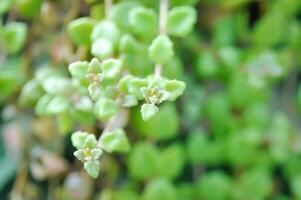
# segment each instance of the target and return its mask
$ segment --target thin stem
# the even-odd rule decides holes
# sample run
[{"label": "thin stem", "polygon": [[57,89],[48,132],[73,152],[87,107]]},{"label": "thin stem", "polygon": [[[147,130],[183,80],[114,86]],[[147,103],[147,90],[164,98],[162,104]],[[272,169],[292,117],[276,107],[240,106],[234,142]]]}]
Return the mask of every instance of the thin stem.
[{"label": "thin stem", "polygon": [[159,77],[161,75],[162,69],[162,65],[160,64],[156,64],[155,66],[154,73],[156,77]]},{"label": "thin stem", "polygon": [[105,17],[108,18],[109,18],[109,14],[113,3],[113,0],[104,0],[105,6]]},{"label": "thin stem", "polygon": [[[169,0],[160,0],[159,23],[159,34],[163,35],[167,33],[167,22],[168,12]],[[161,76],[162,70],[162,65],[157,63],[155,66],[154,73],[155,76],[157,77]]]},{"label": "thin stem", "polygon": [[169,0],[160,0],[160,6],[159,27],[159,33],[162,34],[166,34],[167,32],[167,22],[168,12]]}]

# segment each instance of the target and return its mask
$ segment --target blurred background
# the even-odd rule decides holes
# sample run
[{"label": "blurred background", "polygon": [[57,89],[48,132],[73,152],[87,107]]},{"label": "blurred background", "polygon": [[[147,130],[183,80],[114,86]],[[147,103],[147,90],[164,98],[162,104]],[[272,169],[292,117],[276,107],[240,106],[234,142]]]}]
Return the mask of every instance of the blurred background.
[{"label": "blurred background", "polygon": [[[193,6],[197,13],[197,21],[192,32],[185,38],[172,38],[177,56],[172,63],[163,67],[163,75],[169,78],[183,80],[187,86],[184,94],[174,103],[164,103],[155,117],[147,122],[142,121],[138,107],[129,110],[125,120],[128,124],[126,130],[131,146],[130,152],[123,154],[104,154],[101,159],[101,168],[99,177],[95,179],[90,178],[83,169],[82,164],[72,155],[75,150],[71,143],[70,135],[74,130],[82,129],[100,134],[103,127],[87,113],[72,113],[72,120],[65,114],[53,116],[39,114],[35,105],[44,92],[39,83],[56,73],[69,77],[67,65],[76,60],[90,60],[89,47],[77,43],[68,31],[68,24],[77,18],[88,17],[96,21],[102,20],[106,14],[103,0],[0,0],[0,166],[0,199],[25,200],[57,199],[62,200],[204,200],[301,200],[301,141],[300,118],[301,92],[299,87],[301,60],[301,0],[170,0],[170,9],[179,6]],[[127,15],[134,6],[141,5],[158,11],[158,0],[115,0],[112,9],[112,20],[125,32],[131,34],[131,29],[127,27]],[[135,75],[144,76],[152,72],[153,64],[147,56],[147,45],[131,53],[119,51],[127,68]],[[143,43],[138,37],[137,42]]]}]

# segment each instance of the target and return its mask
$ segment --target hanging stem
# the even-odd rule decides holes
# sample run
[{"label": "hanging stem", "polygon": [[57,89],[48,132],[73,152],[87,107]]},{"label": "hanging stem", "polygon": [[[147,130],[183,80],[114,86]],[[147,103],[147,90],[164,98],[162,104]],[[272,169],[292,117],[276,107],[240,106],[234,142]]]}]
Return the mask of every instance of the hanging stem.
[{"label": "hanging stem", "polygon": [[[167,20],[168,10],[169,0],[160,0],[159,17],[159,34],[163,35],[167,33]],[[158,64],[158,62],[155,66],[154,73],[156,77],[157,77],[161,76],[162,70],[162,64]]]},{"label": "hanging stem", "polygon": [[109,14],[113,3],[113,0],[104,0],[105,6],[105,17],[108,18],[109,18]]}]

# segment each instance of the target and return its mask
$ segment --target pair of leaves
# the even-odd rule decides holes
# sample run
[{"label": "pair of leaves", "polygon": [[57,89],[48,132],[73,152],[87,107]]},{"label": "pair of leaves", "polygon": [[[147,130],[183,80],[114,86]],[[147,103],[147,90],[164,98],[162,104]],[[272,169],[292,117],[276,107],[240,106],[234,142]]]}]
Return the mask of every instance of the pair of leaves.
[{"label": "pair of leaves", "polygon": [[116,59],[108,59],[104,61],[101,63],[95,58],[89,63],[85,61],[78,61],[73,63],[69,65],[69,70],[72,76],[76,78],[81,79],[85,78],[88,72],[89,71],[96,74],[100,72],[102,72],[103,77],[106,79],[117,79],[120,75],[122,68],[122,63],[120,60]]}]

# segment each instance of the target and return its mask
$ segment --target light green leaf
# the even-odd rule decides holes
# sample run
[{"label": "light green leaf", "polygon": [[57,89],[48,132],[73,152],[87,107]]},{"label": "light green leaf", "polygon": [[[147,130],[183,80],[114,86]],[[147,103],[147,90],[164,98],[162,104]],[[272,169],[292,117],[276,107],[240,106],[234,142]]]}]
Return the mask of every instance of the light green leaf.
[{"label": "light green leaf", "polygon": [[104,61],[103,61],[102,65],[101,65],[104,77],[108,79],[115,79],[119,77],[121,72],[122,66],[122,62],[120,60],[116,59],[108,59]]},{"label": "light green leaf", "polygon": [[85,78],[85,76],[86,76],[89,64],[87,61],[76,61],[78,62],[71,63],[68,68],[70,73],[71,73],[72,76],[76,78],[81,79]]},{"label": "light green leaf", "polygon": [[143,37],[150,37],[154,36],[157,32],[158,26],[158,19],[157,15],[153,9],[142,7],[136,7],[138,8],[133,8],[129,13],[129,23],[131,28],[134,33],[139,35]]},{"label": "light green leaf", "polygon": [[106,132],[102,135],[100,140],[101,142],[102,148],[106,151],[110,153],[113,152],[128,152],[130,148],[130,144],[129,143],[126,135],[123,129],[118,129],[108,132]]},{"label": "light green leaf", "polygon": [[39,98],[43,95],[44,92],[41,86],[37,80],[34,79],[29,81],[23,86],[19,99],[19,101],[21,104],[26,106],[35,104]]},{"label": "light green leaf", "polygon": [[142,105],[141,108],[141,112],[143,120],[146,121],[152,118],[157,113],[159,109],[156,105],[152,104],[148,104],[146,103]]},{"label": "light green leaf", "polygon": [[90,73],[97,74],[101,72],[101,65],[100,61],[96,58],[93,58],[89,64],[88,68],[88,72]]},{"label": "light green leaf", "polygon": [[179,7],[175,7],[169,11],[168,20],[168,33],[173,36],[181,37],[185,37],[186,36],[192,31],[197,19],[197,15],[196,11],[193,7],[187,6],[181,6]]},{"label": "light green leaf", "polygon": [[96,135],[90,134],[89,133],[85,139],[84,144],[84,148],[88,148],[92,149],[96,148],[97,142],[97,140],[95,136]]},{"label": "light green leaf", "polygon": [[80,149],[76,151],[72,154],[76,157],[76,158],[82,162],[86,161],[85,160],[84,151],[83,149]]},{"label": "light green leaf", "polygon": [[100,38],[93,42],[91,49],[91,53],[92,55],[101,59],[107,58],[111,56],[113,56],[112,55],[114,51],[113,45],[111,41],[107,39],[103,38]]},{"label": "light green leaf", "polygon": [[88,174],[93,178],[97,178],[99,174],[100,166],[100,165],[99,161],[89,161],[84,163],[84,167]]},{"label": "light green leaf", "polygon": [[74,132],[71,137],[72,145],[78,149],[80,149],[84,148],[86,137],[87,139],[88,134],[87,132],[77,131],[78,132]]},{"label": "light green leaf", "polygon": [[116,23],[118,27],[122,29],[127,30],[129,29],[129,13],[131,10],[132,9],[139,6],[139,5],[137,2],[133,1],[122,1],[117,3],[115,3],[110,12],[110,19],[111,19]]},{"label": "light green leaf", "polygon": [[184,82],[175,80],[168,80],[167,82],[166,80],[165,88],[168,93],[169,93],[168,96],[167,100],[172,101],[173,101],[181,95],[182,95],[184,91],[186,86]]},{"label": "light green leaf", "polygon": [[46,106],[47,106],[46,109],[47,109],[47,113],[52,114],[58,114],[63,112],[67,110],[70,104],[69,103],[68,99],[65,98],[67,97],[61,96],[56,96],[54,97],[50,100]]},{"label": "light green leaf", "polygon": [[132,107],[138,105],[138,101],[136,97],[133,95],[126,95],[122,100],[122,106],[127,107]]},{"label": "light green leaf", "polygon": [[84,18],[79,18],[69,23],[67,28],[68,34],[69,34],[72,41],[78,45],[83,45],[88,46],[91,44],[90,40],[90,36],[92,32],[94,25],[95,24],[93,19],[86,17],[82,17]]},{"label": "light green leaf", "polygon": [[171,61],[174,56],[173,44],[169,37],[166,35],[159,35],[153,40],[148,50],[150,58],[155,62],[161,64],[167,64]]},{"label": "light green leaf", "polygon": [[105,20],[100,22],[94,27],[91,37],[92,41],[96,41],[97,39],[102,38],[106,39],[112,42],[113,46],[116,46],[118,43],[120,39],[121,35],[121,33],[119,29],[115,24],[114,22],[107,20]]},{"label": "light green leaf", "polygon": [[104,97],[100,97],[102,98],[99,98],[95,105],[94,111],[97,117],[101,119],[107,119],[111,117],[112,116],[117,113],[118,109],[118,103],[113,100]]},{"label": "light green leaf", "polygon": [[48,103],[52,100],[53,96],[49,94],[46,94],[42,96],[38,101],[35,108],[35,113],[40,116],[49,114],[47,108]]},{"label": "light green leaf", "polygon": [[62,77],[54,76],[55,77],[50,77],[43,81],[42,84],[44,90],[48,93],[54,95],[65,95],[66,93],[70,88],[70,80],[66,78]]}]

